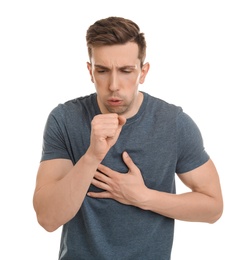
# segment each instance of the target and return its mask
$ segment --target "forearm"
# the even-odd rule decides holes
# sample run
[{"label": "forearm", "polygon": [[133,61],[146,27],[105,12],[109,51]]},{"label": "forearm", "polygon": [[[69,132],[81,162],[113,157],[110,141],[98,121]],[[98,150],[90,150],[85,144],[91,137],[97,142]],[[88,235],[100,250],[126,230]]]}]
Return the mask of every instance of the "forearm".
[{"label": "forearm", "polygon": [[180,194],[172,194],[158,191],[154,190],[148,190],[145,196],[146,200],[138,206],[143,209],[152,211],[170,218],[176,219],[184,221],[213,223],[218,220],[222,213],[222,206],[221,202],[215,198],[209,196],[198,192],[191,192]]},{"label": "forearm", "polygon": [[88,189],[98,166],[99,162],[93,159],[86,155],[84,155],[77,163],[74,167],[72,167],[66,175],[62,178],[54,182],[49,183],[44,185],[35,192],[34,197],[34,206],[37,216],[39,223],[48,231],[53,231],[68,221],[75,216],[81,206],[86,195]]}]

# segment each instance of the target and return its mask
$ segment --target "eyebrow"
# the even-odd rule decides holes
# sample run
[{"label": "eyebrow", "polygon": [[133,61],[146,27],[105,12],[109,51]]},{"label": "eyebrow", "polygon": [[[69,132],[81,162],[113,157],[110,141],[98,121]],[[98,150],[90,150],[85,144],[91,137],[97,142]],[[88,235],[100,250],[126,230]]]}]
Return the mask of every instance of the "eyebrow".
[{"label": "eyebrow", "polygon": [[[137,65],[127,65],[123,66],[117,68],[119,69],[136,69],[137,67]],[[109,69],[111,68],[102,65],[96,64],[94,64],[95,69],[96,68],[105,69]]]}]

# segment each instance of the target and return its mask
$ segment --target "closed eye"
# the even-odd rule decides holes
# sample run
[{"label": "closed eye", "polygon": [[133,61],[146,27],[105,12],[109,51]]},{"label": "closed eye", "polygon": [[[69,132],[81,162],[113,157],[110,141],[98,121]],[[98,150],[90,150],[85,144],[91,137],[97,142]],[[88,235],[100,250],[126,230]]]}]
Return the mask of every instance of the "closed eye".
[{"label": "closed eye", "polygon": [[98,69],[97,72],[100,73],[104,73],[108,71],[104,69],[103,69]]},{"label": "closed eye", "polygon": [[121,72],[126,73],[131,73],[133,71],[129,70],[121,70]]}]

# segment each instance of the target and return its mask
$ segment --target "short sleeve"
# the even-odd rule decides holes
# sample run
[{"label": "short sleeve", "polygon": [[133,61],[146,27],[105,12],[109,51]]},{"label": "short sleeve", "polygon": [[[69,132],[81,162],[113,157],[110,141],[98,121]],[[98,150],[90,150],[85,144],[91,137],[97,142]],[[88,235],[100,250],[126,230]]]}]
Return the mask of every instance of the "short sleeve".
[{"label": "short sleeve", "polygon": [[43,141],[42,154],[41,161],[59,158],[70,159],[65,142],[63,131],[63,124],[61,107],[59,106],[55,108],[54,108],[49,115],[46,122],[43,135]]},{"label": "short sleeve", "polygon": [[184,173],[192,170],[200,166],[209,160],[209,156],[205,150],[201,133],[198,127],[191,117],[182,111],[181,111],[177,118],[177,128],[178,138],[177,142],[178,146],[177,148],[178,154],[176,170],[177,173]]}]

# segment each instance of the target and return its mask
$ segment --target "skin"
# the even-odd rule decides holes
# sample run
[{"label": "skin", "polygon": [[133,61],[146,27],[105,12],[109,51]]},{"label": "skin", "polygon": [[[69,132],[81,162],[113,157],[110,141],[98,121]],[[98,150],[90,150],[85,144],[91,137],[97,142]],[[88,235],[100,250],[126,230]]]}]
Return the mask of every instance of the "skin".
[{"label": "skin", "polygon": [[[138,89],[139,84],[143,84],[149,69],[149,64],[145,63],[141,69],[138,57],[138,47],[134,42],[121,45],[105,46],[94,48],[91,60],[87,65],[91,80],[95,86],[97,94],[97,100],[102,114],[94,117],[91,126],[90,146],[86,152],[74,166],[70,160],[62,159],[54,159],[41,162],[38,169],[36,185],[34,193],[33,202],[38,221],[46,230],[52,232],[73,218],[80,208],[85,196],[96,198],[108,198],[116,200],[124,204],[138,207],[144,210],[150,210],[165,216],[180,220],[213,223],[218,220],[222,213],[223,203],[221,189],[218,174],[212,160],[193,170],[179,175],[181,181],[192,191],[184,194],[171,194],[149,189],[145,185],[140,171],[125,150],[123,154],[123,159],[129,170],[127,174],[122,174],[104,166],[101,162],[109,150],[116,142],[126,120],[136,114],[143,100],[143,95]],[[105,190],[103,193],[87,192],[91,183],[96,186]]]},{"label": "skin", "polygon": [[149,63],[144,64],[142,68],[140,68],[140,60],[137,58],[138,54],[138,46],[134,43],[128,43],[125,45],[117,45],[94,48],[91,63],[86,63],[91,77],[91,79],[95,86],[97,95],[98,104],[102,113],[116,113],[125,117],[129,118],[136,114],[143,100],[143,94],[138,91],[138,85],[143,84],[149,68]]}]

